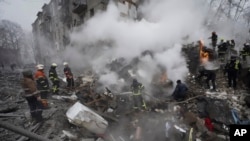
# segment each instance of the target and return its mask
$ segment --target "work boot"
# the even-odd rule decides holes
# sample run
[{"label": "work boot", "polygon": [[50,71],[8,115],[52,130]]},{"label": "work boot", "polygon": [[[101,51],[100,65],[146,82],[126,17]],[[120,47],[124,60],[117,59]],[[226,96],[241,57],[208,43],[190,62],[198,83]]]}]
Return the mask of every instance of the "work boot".
[{"label": "work boot", "polygon": [[36,114],[35,119],[38,123],[43,121],[44,119],[42,116],[42,111],[37,111]]},{"label": "work boot", "polygon": [[33,126],[34,125],[37,123],[36,117],[31,117],[31,118],[28,124]]}]

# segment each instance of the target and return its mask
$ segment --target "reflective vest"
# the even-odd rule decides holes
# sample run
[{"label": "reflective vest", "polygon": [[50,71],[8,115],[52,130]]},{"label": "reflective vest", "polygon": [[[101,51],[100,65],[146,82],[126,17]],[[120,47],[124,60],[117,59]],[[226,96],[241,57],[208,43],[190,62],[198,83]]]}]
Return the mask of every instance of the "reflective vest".
[{"label": "reflective vest", "polygon": [[133,95],[141,95],[142,94],[142,90],[144,87],[144,86],[140,84],[141,85],[136,86],[138,87],[133,87]]},{"label": "reflective vest", "polygon": [[250,55],[249,54],[249,53],[245,51],[243,51],[241,55],[244,56]]},{"label": "reflective vest", "polygon": [[239,60],[236,60],[235,65],[235,69],[238,70],[239,70],[239,62],[240,64]]},{"label": "reflective vest", "polygon": [[43,71],[39,70],[35,73],[34,79],[35,78],[37,85],[37,89],[40,90],[45,90],[49,88],[49,85],[48,80]]},{"label": "reflective vest", "polygon": [[49,76],[50,80],[54,83],[56,81],[58,81],[58,77],[57,73],[55,69],[51,68],[49,71]]}]

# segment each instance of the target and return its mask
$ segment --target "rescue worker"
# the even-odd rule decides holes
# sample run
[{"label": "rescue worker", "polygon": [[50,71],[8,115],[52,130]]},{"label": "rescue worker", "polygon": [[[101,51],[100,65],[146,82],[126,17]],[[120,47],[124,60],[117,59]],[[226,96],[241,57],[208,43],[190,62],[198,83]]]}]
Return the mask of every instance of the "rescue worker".
[{"label": "rescue worker", "polygon": [[174,99],[179,101],[180,100],[181,101],[185,99],[186,98],[188,89],[186,85],[181,82],[181,80],[177,80],[176,82],[177,84],[174,91],[172,95]]},{"label": "rescue worker", "polygon": [[38,91],[37,92],[36,84],[32,75],[32,72],[30,71],[24,71],[22,72],[23,76],[23,79],[21,81],[21,85],[24,91],[24,96],[28,103],[28,105],[30,109],[30,113],[32,118],[35,122],[39,122],[42,121],[42,109],[41,98]]},{"label": "rescue worker", "polygon": [[236,89],[237,85],[237,78],[239,73],[240,75],[241,69],[241,64],[238,59],[237,61],[236,58],[237,57],[231,57],[231,59],[230,63],[227,63],[226,66],[227,70],[228,82],[228,87],[232,87],[233,84],[233,88]]},{"label": "rescue worker", "polygon": [[144,88],[144,86],[140,83],[136,80],[138,79],[133,79],[133,81],[131,85],[131,89],[133,93],[133,97],[134,107],[133,107],[135,110],[140,109],[138,110],[142,110],[142,108],[146,109],[146,105],[143,99],[142,95],[142,91]]},{"label": "rescue worker", "polygon": [[56,69],[57,65],[56,63],[52,63],[52,64],[49,71],[49,77],[51,81],[53,84],[52,88],[52,92],[55,94],[58,94],[59,88],[59,81]]},{"label": "rescue worker", "polygon": [[48,100],[49,87],[49,83],[47,78],[44,72],[44,65],[40,64],[37,65],[37,70],[35,74],[35,78],[37,86],[37,88],[40,92],[41,97],[41,101],[44,109],[48,108],[48,103],[47,98]]},{"label": "rescue worker", "polygon": [[235,42],[233,38],[230,42],[230,46],[232,50],[233,49],[235,48]]},{"label": "rescue worker", "polygon": [[213,48],[215,49],[215,48],[217,44],[218,37],[215,31],[213,31],[211,37],[210,37],[212,44]]},{"label": "rescue worker", "polygon": [[64,67],[64,73],[66,77],[67,83],[67,87],[70,91],[71,90],[74,88],[74,82],[73,75],[70,68],[69,67],[67,62],[65,62],[63,63]]},{"label": "rescue worker", "polygon": [[223,58],[227,50],[227,43],[223,41],[225,40],[221,39],[221,41],[219,45],[218,46],[218,56],[219,58]]},{"label": "rescue worker", "polygon": [[244,43],[242,51],[240,51],[240,55],[241,55],[244,61],[246,61],[246,56],[249,56],[250,54],[250,44],[248,43]]}]

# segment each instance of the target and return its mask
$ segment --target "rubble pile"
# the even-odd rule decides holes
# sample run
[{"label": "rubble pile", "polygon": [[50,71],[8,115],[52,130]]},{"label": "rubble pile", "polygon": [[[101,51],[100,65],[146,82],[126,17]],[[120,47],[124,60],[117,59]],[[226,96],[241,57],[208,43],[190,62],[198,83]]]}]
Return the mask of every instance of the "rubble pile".
[{"label": "rubble pile", "polygon": [[[154,95],[144,94],[150,100],[146,100],[147,110],[134,110],[133,105],[132,94],[126,85],[120,92],[116,89],[105,87],[102,83],[101,90],[98,81],[98,76],[91,73],[81,74],[76,80],[77,87],[73,90],[68,90],[64,88],[65,84],[61,85],[59,94],[51,94],[49,100],[49,109],[44,109],[43,112],[44,121],[39,123],[32,123],[27,103],[25,99],[21,97],[20,76],[20,72],[2,72],[0,75],[1,79],[0,100],[0,122],[16,126],[14,132],[8,130],[4,128],[0,128],[0,140],[10,141],[15,140],[21,141],[28,140],[36,140],[41,136],[47,140],[55,140],[66,141],[70,140],[93,141],[124,141],[139,140],[150,141],[157,140],[159,141],[168,139],[175,141],[195,140],[206,141],[222,141],[229,140],[229,124],[248,124],[250,119],[249,102],[249,95],[247,90],[241,85],[235,90],[226,87],[226,78],[222,71],[218,70],[216,79],[217,91],[213,91],[204,87],[204,80],[196,81],[197,73],[197,57],[191,55],[194,48],[191,47],[185,51],[188,59],[190,72],[186,80],[189,90],[187,99],[183,101],[174,101],[165,93],[161,95]],[[127,75],[130,76],[129,71],[133,67],[128,64],[121,68],[123,60],[116,60],[114,65],[109,65],[113,70],[122,73],[121,78]],[[15,131],[20,128],[28,134],[26,134]],[[159,88],[164,88],[158,84],[155,84]],[[61,79],[61,83],[66,80]],[[166,86],[169,88],[173,84]]]}]

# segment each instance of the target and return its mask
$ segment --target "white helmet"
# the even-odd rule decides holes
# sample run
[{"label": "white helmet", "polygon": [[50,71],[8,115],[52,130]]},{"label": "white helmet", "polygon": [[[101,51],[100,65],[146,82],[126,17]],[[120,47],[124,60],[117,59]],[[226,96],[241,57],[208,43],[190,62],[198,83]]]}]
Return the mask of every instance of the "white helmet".
[{"label": "white helmet", "polygon": [[64,66],[69,64],[66,62],[63,63]]},{"label": "white helmet", "polygon": [[44,69],[44,65],[42,64],[38,64],[37,67],[38,70],[43,70]]},{"label": "white helmet", "polygon": [[50,66],[57,67],[57,64],[56,63],[52,63],[52,65]]}]

